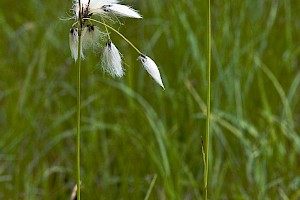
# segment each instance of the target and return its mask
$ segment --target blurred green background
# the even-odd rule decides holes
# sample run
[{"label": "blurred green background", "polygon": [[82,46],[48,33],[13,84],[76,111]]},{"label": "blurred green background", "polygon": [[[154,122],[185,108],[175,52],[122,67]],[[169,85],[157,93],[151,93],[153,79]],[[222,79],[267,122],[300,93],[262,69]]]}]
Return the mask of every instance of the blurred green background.
[{"label": "blurred green background", "polygon": [[[127,75],[121,79],[114,79],[103,73],[99,65],[101,49],[88,52],[82,66],[82,199],[144,199],[154,176],[158,175],[149,199],[201,199],[203,191],[203,163],[201,149],[201,137],[205,138],[205,116],[207,48],[206,21],[207,1],[185,0],[161,0],[134,1],[124,0],[124,4],[131,5],[142,13],[144,20],[122,19],[113,26],[118,29],[138,47],[157,62],[166,88],[165,92],[152,80],[137,60],[137,54],[127,43],[112,33],[112,39],[123,55]],[[295,0],[256,0],[230,1],[213,0],[212,5],[212,112],[209,184],[209,199],[300,199],[300,70],[300,2]],[[71,1],[45,1],[33,0],[16,2],[1,0],[0,5],[0,199],[69,199],[71,191],[76,181],[76,112],[76,67],[70,55],[68,33],[73,21],[61,19],[71,17]]]}]

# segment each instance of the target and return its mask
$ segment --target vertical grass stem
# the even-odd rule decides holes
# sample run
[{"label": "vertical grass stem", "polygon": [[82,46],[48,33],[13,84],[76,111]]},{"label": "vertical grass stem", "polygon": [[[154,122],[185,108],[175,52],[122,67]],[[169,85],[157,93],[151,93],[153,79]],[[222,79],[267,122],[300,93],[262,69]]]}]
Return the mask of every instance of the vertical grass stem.
[{"label": "vertical grass stem", "polygon": [[82,37],[81,39],[82,31],[82,27],[81,4],[81,0],[79,0],[78,3],[79,3],[78,8],[79,6],[79,14],[78,21],[79,19],[78,28],[78,49],[77,56],[78,60],[77,71],[77,146],[77,151],[76,149],[77,155],[77,200],[80,200],[81,196],[81,192],[80,169],[80,146],[81,122],[80,124],[81,120],[81,50],[82,46],[81,43]]},{"label": "vertical grass stem", "polygon": [[81,117],[81,47],[81,29],[79,26],[78,33],[78,54],[77,73],[77,151],[76,149],[77,155],[77,200],[80,200],[80,190],[81,192],[80,179],[80,143],[81,123],[80,125]]},{"label": "vertical grass stem", "polygon": [[81,94],[80,90],[80,86],[81,78],[80,80],[81,64],[81,57],[80,53],[81,45],[81,35],[79,35],[78,46],[78,59],[77,78],[77,199],[80,200],[80,120],[81,114],[80,110],[81,104],[80,98]]},{"label": "vertical grass stem", "polygon": [[207,109],[206,128],[205,147],[205,161],[204,166],[205,164],[204,171],[204,185],[205,195],[204,199],[207,200],[208,196],[208,177],[209,151],[209,147],[210,127],[210,107],[211,101],[210,103],[211,91],[211,4],[210,0],[208,0],[208,5],[207,28],[207,41],[208,39],[207,48],[208,53],[207,54],[208,58],[207,73]]}]

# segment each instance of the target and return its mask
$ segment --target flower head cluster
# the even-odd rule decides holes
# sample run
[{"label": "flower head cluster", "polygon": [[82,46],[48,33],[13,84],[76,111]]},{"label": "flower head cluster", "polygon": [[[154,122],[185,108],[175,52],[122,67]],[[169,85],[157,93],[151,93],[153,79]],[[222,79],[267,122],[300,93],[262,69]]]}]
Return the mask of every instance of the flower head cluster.
[{"label": "flower head cluster", "polygon": [[[103,49],[103,53],[101,63],[103,71],[108,73],[113,77],[121,77],[124,75],[124,71],[122,63],[122,57],[119,51],[112,41],[108,29],[114,32],[127,42],[136,50],[139,55],[138,60],[140,60],[145,69],[150,75],[160,86],[164,88],[158,68],[154,61],[139,50],[123,35],[121,33],[105,22],[106,19],[112,19],[116,17],[142,18],[142,16],[135,10],[129,6],[120,4],[118,0],[75,0],[73,4],[74,17],[75,21],[69,33],[69,43],[72,57],[77,61],[78,57],[84,58],[84,51],[89,48],[98,47],[99,42],[104,38],[106,38],[106,44]],[[95,24],[102,26],[106,32],[101,32],[99,28]],[[98,16],[102,20],[100,21],[92,18]]]}]

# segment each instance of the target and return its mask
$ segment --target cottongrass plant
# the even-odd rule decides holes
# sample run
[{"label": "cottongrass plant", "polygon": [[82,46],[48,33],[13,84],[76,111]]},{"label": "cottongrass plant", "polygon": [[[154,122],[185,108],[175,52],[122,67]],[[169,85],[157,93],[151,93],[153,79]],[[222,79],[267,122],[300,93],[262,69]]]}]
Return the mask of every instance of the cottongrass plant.
[{"label": "cottongrass plant", "polygon": [[[109,29],[114,32],[128,43],[138,54],[138,59],[146,70],[155,81],[164,89],[164,86],[157,66],[153,60],[144,54],[135,46],[122,34],[111,26],[106,23],[107,20],[112,21],[120,17],[126,17],[139,19],[143,17],[139,13],[139,12],[128,6],[120,4],[119,0],[75,0],[73,3],[73,8],[74,16],[73,18],[75,21],[70,30],[69,35],[69,43],[72,57],[77,63],[77,182],[76,186],[77,194],[77,199],[80,200],[80,137],[80,85],[81,79],[80,75],[81,69],[81,60],[85,58],[84,53],[87,49],[100,47],[99,43],[105,38],[106,39],[106,43],[103,49],[101,59],[101,64],[104,72],[108,73],[113,77],[122,77],[125,73],[122,62],[122,56],[110,37]],[[105,32],[102,32],[98,26],[101,26]]]},{"label": "cottongrass plant", "polygon": [[[102,38],[107,38],[107,41],[103,51],[101,64],[104,72],[108,73],[113,77],[121,77],[125,74],[122,63],[121,55],[119,51],[112,41],[108,29],[109,29],[116,33],[136,50],[139,55],[138,58],[146,70],[155,81],[164,89],[164,86],[157,66],[153,60],[144,54],[138,49],[123,35],[118,31],[106,23],[105,19],[113,20],[117,17],[142,18],[142,16],[134,9],[128,6],[120,4],[118,0],[80,0],[82,1],[75,0],[73,6],[74,15],[75,22],[72,27],[69,34],[69,39],[71,54],[76,62],[78,58],[79,37],[81,36],[81,41],[80,55],[83,60],[85,57],[83,51],[97,45]],[[107,32],[101,32],[95,24],[102,25]],[[94,16],[98,16],[101,20],[101,21],[91,18]]]}]

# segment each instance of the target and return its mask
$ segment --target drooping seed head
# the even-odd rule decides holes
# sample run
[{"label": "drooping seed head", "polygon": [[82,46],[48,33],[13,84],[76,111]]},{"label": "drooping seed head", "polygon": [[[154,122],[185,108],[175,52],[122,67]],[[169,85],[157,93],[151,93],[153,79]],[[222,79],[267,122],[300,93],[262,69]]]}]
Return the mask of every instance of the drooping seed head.
[{"label": "drooping seed head", "polygon": [[118,50],[111,40],[108,40],[105,47],[104,47],[102,59],[101,63],[102,65],[103,71],[108,73],[113,77],[121,77],[124,75],[124,71],[122,65],[122,61],[121,56]]},{"label": "drooping seed head", "polygon": [[164,89],[165,89],[161,78],[160,73],[157,66],[153,60],[147,56],[143,54],[142,54],[138,57],[138,61],[139,59],[146,70],[155,81]]},{"label": "drooping seed head", "polygon": [[100,42],[102,38],[107,34],[105,33],[100,31],[98,27],[93,25],[88,25],[83,29],[82,34],[82,39],[83,49],[93,48],[98,47],[100,46]]},{"label": "drooping seed head", "polygon": [[[72,58],[76,61],[78,58],[78,32],[77,28],[71,28],[69,34],[69,44],[71,52]],[[81,56],[84,60],[84,56],[82,50],[81,52]]]},{"label": "drooping seed head", "polygon": [[110,4],[108,5],[104,5],[102,8],[102,9],[105,13],[106,14],[110,14],[110,13],[117,16],[123,17],[138,18],[142,18],[142,17],[137,11],[132,8],[125,5],[117,4]]},{"label": "drooping seed head", "polygon": [[79,17],[79,13],[81,13],[82,17],[86,19],[91,17],[94,14],[105,16],[113,15],[114,16],[124,17],[137,18],[142,18],[142,17],[137,11],[132,8],[128,6],[119,4],[119,0],[81,0],[82,7],[80,11],[79,9],[78,0],[75,0],[73,4],[73,9],[75,14],[75,18],[78,19]]}]

